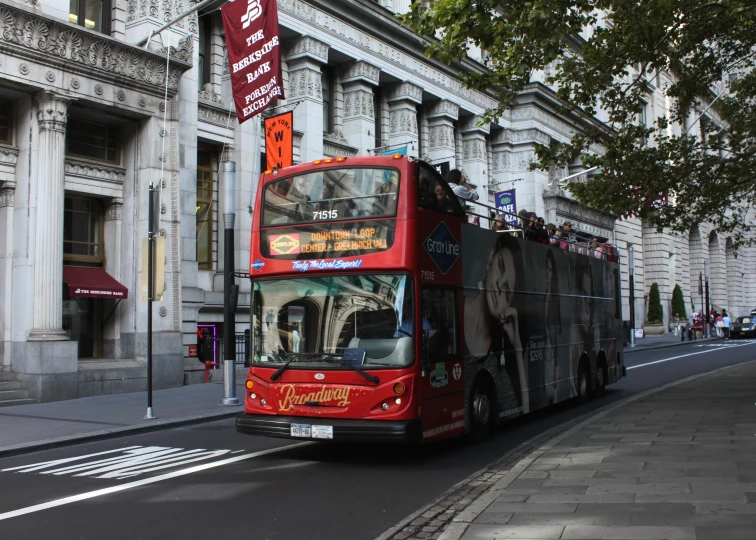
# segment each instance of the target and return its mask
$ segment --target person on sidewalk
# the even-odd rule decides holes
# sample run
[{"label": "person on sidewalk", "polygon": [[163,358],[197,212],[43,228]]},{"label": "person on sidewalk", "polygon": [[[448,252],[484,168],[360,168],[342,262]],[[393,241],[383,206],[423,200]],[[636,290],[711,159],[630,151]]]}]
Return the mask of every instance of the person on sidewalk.
[{"label": "person on sidewalk", "polygon": [[679,335],[680,329],[680,318],[678,313],[676,313],[675,312],[673,321],[674,329],[674,334],[676,338]]},{"label": "person on sidewalk", "polygon": [[723,316],[717,312],[715,320],[716,333],[719,338],[723,337],[723,329],[724,327]]},{"label": "person on sidewalk", "polygon": [[723,332],[724,334],[723,339],[729,339],[730,335],[730,325],[731,321],[729,316],[725,309],[724,311],[723,309]]}]

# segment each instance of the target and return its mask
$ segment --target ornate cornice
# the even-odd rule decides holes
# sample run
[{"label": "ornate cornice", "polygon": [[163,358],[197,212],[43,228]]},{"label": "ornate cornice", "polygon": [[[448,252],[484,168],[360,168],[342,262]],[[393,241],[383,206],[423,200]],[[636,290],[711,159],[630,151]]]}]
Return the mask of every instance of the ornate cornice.
[{"label": "ornate cornice", "polygon": [[560,195],[547,195],[543,197],[545,210],[555,210],[558,216],[568,218],[572,218],[577,221],[612,231],[615,223],[615,217],[610,214],[587,208],[581,205],[576,201]]},{"label": "ornate cornice", "polygon": [[488,135],[490,132],[490,124],[477,125],[482,121],[482,117],[478,115],[471,115],[460,118],[459,123],[459,131],[463,134],[479,132]]},{"label": "ornate cornice", "polygon": [[[102,79],[138,90],[148,91],[157,95],[164,95],[166,79],[166,56],[126,44],[94,31],[49,17],[16,4],[3,3],[0,7],[0,52],[38,62],[43,65],[53,67],[83,76]],[[192,37],[181,41],[178,49],[172,49],[168,85],[170,96],[175,95],[178,89],[178,82],[183,72],[191,68]]]},{"label": "ornate cornice", "polygon": [[447,100],[439,100],[431,107],[427,114],[427,118],[430,119],[442,117],[445,117],[455,121],[458,119],[459,109],[459,105]]},{"label": "ornate cornice", "polygon": [[343,142],[333,139],[331,135],[324,135],[323,146],[323,152],[326,157],[352,157],[357,155],[358,149],[348,145]]},{"label": "ornate cornice", "polygon": [[319,63],[327,63],[329,47],[327,44],[308,36],[303,36],[293,39],[287,42],[287,48],[285,57],[286,61],[290,61],[298,59],[308,59],[313,60]]},{"label": "ornate cornice", "polygon": [[233,129],[235,122],[234,118],[229,119],[229,115],[233,116],[233,112],[229,113],[229,110],[217,106],[212,104],[200,101],[198,108],[198,120],[224,128]]},{"label": "ornate cornice", "polygon": [[401,100],[405,100],[412,101],[418,104],[422,103],[422,95],[423,91],[422,88],[411,83],[407,82],[403,82],[390,87],[387,98],[389,102]]},{"label": "ornate cornice", "polygon": [[224,104],[220,95],[213,92],[214,86],[212,83],[208,83],[203,86],[203,89],[199,92],[198,97],[200,103],[212,104],[216,105],[225,109]]},{"label": "ornate cornice", "polygon": [[125,182],[126,168],[118,166],[80,158],[66,157],[65,162],[65,175],[121,185]]},{"label": "ornate cornice", "polygon": [[346,65],[343,71],[343,83],[345,84],[353,82],[364,82],[374,86],[379,84],[380,69],[373,65],[363,61],[355,61]]},{"label": "ornate cornice", "polygon": [[18,161],[19,149],[11,146],[5,145],[0,145],[0,165],[9,166],[15,167]]},{"label": "ornate cornice", "polygon": [[547,145],[551,142],[551,137],[546,133],[537,129],[533,128],[531,129],[517,130],[505,129],[498,131],[491,139],[491,145],[534,142]]}]

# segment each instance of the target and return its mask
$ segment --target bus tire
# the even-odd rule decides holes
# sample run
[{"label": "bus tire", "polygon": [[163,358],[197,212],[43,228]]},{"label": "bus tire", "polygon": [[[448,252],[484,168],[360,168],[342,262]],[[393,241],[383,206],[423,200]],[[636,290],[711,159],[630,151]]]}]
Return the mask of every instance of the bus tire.
[{"label": "bus tire", "polygon": [[577,401],[582,404],[587,402],[590,396],[590,380],[588,362],[582,359],[579,365],[577,387]]},{"label": "bus tire", "polygon": [[490,385],[482,378],[476,381],[471,394],[469,406],[469,417],[471,424],[469,434],[473,440],[479,440],[485,438],[491,431],[494,421],[495,400]]},{"label": "bus tire", "polygon": [[605,393],[607,381],[608,374],[607,370],[607,366],[605,360],[601,359],[597,365],[596,380],[594,391],[594,396],[601,396]]}]

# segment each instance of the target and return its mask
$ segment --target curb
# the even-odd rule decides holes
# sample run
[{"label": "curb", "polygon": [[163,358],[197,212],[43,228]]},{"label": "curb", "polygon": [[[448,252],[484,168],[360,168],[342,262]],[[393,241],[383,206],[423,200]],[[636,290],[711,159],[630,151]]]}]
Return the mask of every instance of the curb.
[{"label": "curb", "polygon": [[234,417],[244,410],[242,406],[235,407],[233,412],[224,411],[200,416],[181,417],[172,420],[158,421],[153,423],[141,425],[134,425],[85,433],[77,435],[61,437],[8,446],[0,447],[0,459],[16,455],[68,446],[120,437],[125,435],[138,434],[164,430],[172,428],[215,421]]},{"label": "curb", "polygon": [[639,347],[631,348],[627,347],[623,349],[624,354],[627,354],[651,350],[667,348],[675,347],[692,344],[694,342],[707,342],[720,340],[722,338],[702,338],[698,340],[682,342],[678,342],[669,344],[649,346],[650,347]]},{"label": "curb", "polygon": [[471,523],[487,508],[497,499],[501,491],[505,490],[539,457],[563,440],[598,419],[615,410],[641,399],[679,385],[688,382],[720,372],[756,362],[756,359],[716,369],[708,372],[695,375],[652,389],[650,389],[607,406],[594,413],[589,417],[551,439],[512,467],[501,480],[500,480],[485,493],[458,514],[443,531],[437,540],[460,540]]}]

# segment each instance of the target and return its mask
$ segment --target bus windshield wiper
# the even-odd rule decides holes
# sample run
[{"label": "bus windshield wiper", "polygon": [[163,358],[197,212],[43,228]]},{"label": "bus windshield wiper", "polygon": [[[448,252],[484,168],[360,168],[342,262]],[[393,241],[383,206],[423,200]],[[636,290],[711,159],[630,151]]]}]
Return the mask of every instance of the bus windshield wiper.
[{"label": "bus windshield wiper", "polygon": [[[270,378],[271,381],[275,381],[287,368],[292,362],[296,360],[296,358],[292,357],[281,366]],[[280,355],[274,353],[278,360],[282,359]]]},{"label": "bus windshield wiper", "polygon": [[350,363],[343,362],[343,356],[335,354],[325,354],[323,355],[332,358],[340,363],[340,367],[347,367],[357,372],[370,382],[376,384],[380,383],[380,379],[378,377],[368,373],[358,366]]}]

